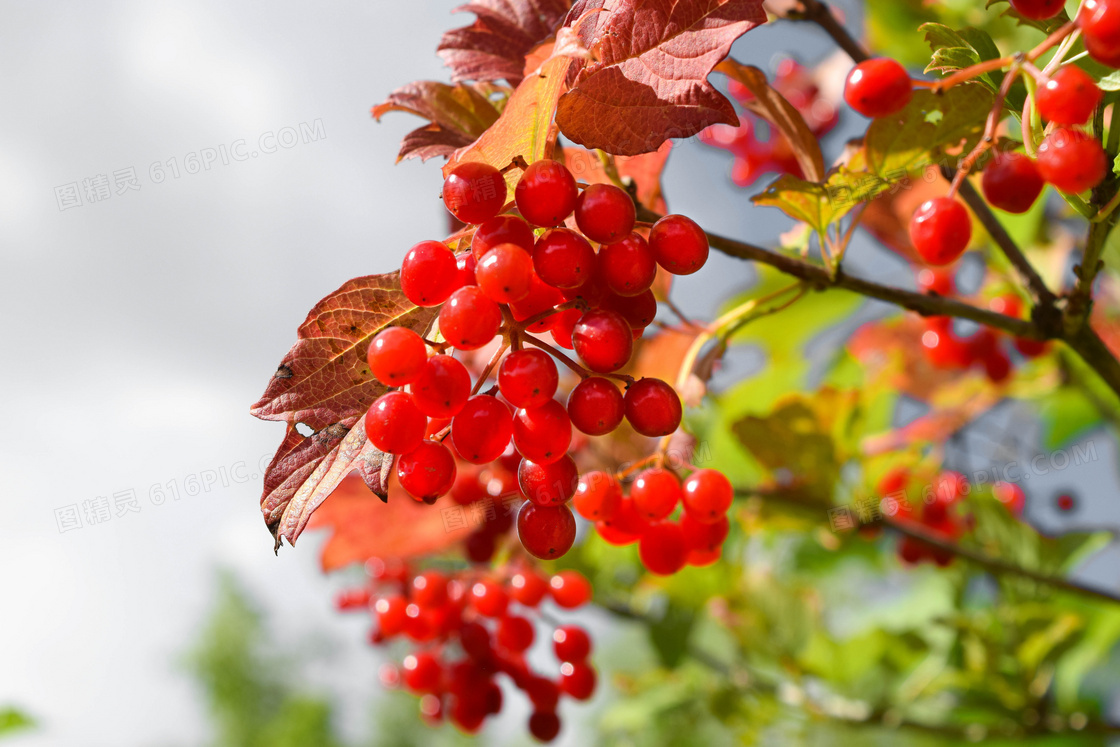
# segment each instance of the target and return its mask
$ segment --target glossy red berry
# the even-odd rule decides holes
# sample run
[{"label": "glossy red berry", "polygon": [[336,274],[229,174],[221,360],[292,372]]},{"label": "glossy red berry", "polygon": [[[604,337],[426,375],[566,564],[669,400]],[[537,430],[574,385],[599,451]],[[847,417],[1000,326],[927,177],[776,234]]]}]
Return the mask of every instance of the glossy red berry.
[{"label": "glossy red berry", "polygon": [[556,628],[552,635],[554,652],[559,661],[570,663],[581,663],[587,659],[591,651],[591,638],[583,628],[575,625],[564,625]]},{"label": "glossy red berry", "polygon": [[516,245],[528,252],[532,251],[536,239],[533,230],[526,221],[518,216],[503,214],[490,219],[478,226],[472,239],[471,252],[476,260],[481,259],[486,253],[500,244],[511,243]]},{"label": "glossy red berry", "polygon": [[427,361],[427,347],[420,336],[412,330],[404,327],[389,327],[376,335],[370,343],[367,358],[371,373],[382,383],[390,387],[399,387],[418,379]]},{"label": "glossy red berry", "polygon": [[630,385],[624,397],[626,419],[638,434],[650,437],[659,437],[671,434],[679,427],[683,415],[681,401],[675,390],[667,383],[655,378],[644,378]]},{"label": "glossy red berry", "polygon": [[1024,154],[1008,152],[999,154],[985,168],[982,175],[981,185],[984,196],[991,205],[1005,211],[1018,214],[1026,212],[1034,204],[1046,184],[1034,160]]},{"label": "glossy red berry", "polygon": [[557,389],[559,380],[556,364],[548,354],[537,348],[527,348],[514,352],[502,360],[498,370],[498,384],[501,392],[508,402],[516,407],[538,407],[551,400]]},{"label": "glossy red berry", "polygon": [[381,396],[371,407],[364,419],[367,438],[380,451],[393,454],[405,454],[419,446],[424,437],[427,419],[416,407],[410,394],[400,391],[392,391]]},{"label": "glossy red berry", "polygon": [[456,256],[457,273],[456,288],[471,285],[477,285],[477,279],[475,275],[475,271],[477,264],[477,260],[471,252],[465,252]]},{"label": "glossy red berry", "polygon": [[403,680],[407,688],[414,693],[434,692],[437,688],[442,674],[442,667],[439,661],[431,652],[420,652],[405,657],[402,663],[402,672]]},{"label": "glossy red berry", "polygon": [[719,551],[727,537],[730,529],[730,522],[726,516],[722,516],[715,522],[699,522],[690,514],[686,512],[681,519],[681,527],[685,537],[687,546],[690,552],[698,551],[704,553],[710,553]]},{"label": "glossy red berry", "polygon": [[573,663],[565,662],[561,667],[560,689],[575,700],[587,700],[593,695],[597,682],[597,676],[594,668],[585,663]]},{"label": "glossy red berry", "polygon": [[464,460],[474,464],[485,464],[498,458],[505,449],[511,437],[513,428],[512,415],[507,405],[494,397],[486,395],[477,395],[470,398],[452,421],[450,436],[456,451]]},{"label": "glossy red berry", "polygon": [[604,310],[592,310],[585,313],[573,328],[572,337],[574,350],[590,370],[599,373],[610,373],[623,367],[630,359],[633,349],[633,338],[630,326],[622,316],[615,312]]},{"label": "glossy red berry", "polygon": [[918,272],[917,281],[918,288],[923,292],[932,293],[943,296],[953,296],[956,292],[955,278],[956,272],[955,268],[923,268]]},{"label": "glossy red berry", "polygon": [[478,613],[486,617],[498,618],[505,614],[509,601],[507,593],[499,583],[490,579],[484,579],[474,583],[471,587],[469,596],[470,602]]},{"label": "glossy red berry", "polygon": [[658,522],[649,526],[639,539],[639,558],[644,568],[657,575],[671,575],[684,568],[689,550],[687,541],[683,530],[679,524],[670,522]]},{"label": "glossy red berry", "polygon": [[603,298],[601,306],[603,310],[612,311],[623,317],[634,332],[642,330],[655,319],[657,308],[657,302],[652,290],[648,290],[634,297],[622,297],[612,293],[608,294]]},{"label": "glossy red berry", "polygon": [[565,165],[559,162],[545,159],[529,165],[522,175],[515,188],[515,199],[518,211],[532,224],[548,227],[561,225],[574,209],[579,195],[575,179]]},{"label": "glossy red berry", "polygon": [[536,739],[542,742],[549,742],[556,738],[559,733],[561,726],[559,718],[553,711],[534,711],[529,718],[528,729],[531,735]]},{"label": "glossy red berry", "polygon": [[844,94],[845,101],[855,110],[866,117],[875,118],[888,116],[904,109],[912,97],[912,81],[905,69],[895,59],[885,58],[873,58],[857,64],[849,74],[845,85]]},{"label": "glossy red berry", "polygon": [[600,243],[609,243],[621,240],[630,234],[633,229],[636,218],[636,208],[630,196],[624,191],[616,186],[604,184],[591,184],[580,194],[575,207],[576,222],[580,230],[588,239]]},{"label": "glossy red berry", "polygon": [[681,486],[676,476],[670,471],[660,468],[652,468],[639,473],[631,487],[630,496],[638,512],[648,521],[659,521],[669,516],[676,508],[682,497]]},{"label": "glossy red berry", "polygon": [[[518,302],[510,303],[509,308],[515,320],[521,322],[550,310],[564,301],[561,291],[546,284],[534,274],[530,292],[526,298]],[[538,334],[548,330],[555,322],[555,315],[548,315],[525,328],[528,332]]]},{"label": "glossy red berry", "polygon": [[715,523],[723,519],[733,500],[733,489],[731,483],[723,473],[713,469],[701,469],[691,474],[684,482],[682,488],[682,498],[685,512],[700,523]]},{"label": "glossy red berry", "polygon": [[946,265],[958,259],[967,247],[971,237],[971,219],[965,206],[951,197],[937,197],[922,203],[912,217],[909,228],[910,239],[918,254],[926,264],[937,266]]},{"label": "glossy red berry", "polygon": [[508,304],[524,299],[530,292],[534,273],[532,259],[529,253],[514,244],[500,244],[488,252],[478,261],[475,271],[478,287],[493,301],[503,304]]},{"label": "glossy red berry", "polygon": [[1111,67],[1120,67],[1120,5],[1113,0],[1083,0],[1077,18],[1086,48],[1092,58]]},{"label": "glossy red berry", "polygon": [[425,440],[412,450],[400,456],[397,462],[397,475],[402,487],[415,498],[431,502],[450,491],[456,477],[456,465],[454,457],[448,448],[438,441]]},{"label": "glossy red berry", "polygon": [[457,219],[467,224],[479,224],[497,215],[505,203],[507,195],[507,188],[504,178],[498,169],[488,164],[480,162],[466,162],[456,167],[445,179],[442,195],[445,206]]},{"label": "glossy red berry", "polygon": [[549,330],[557,345],[570,351],[573,347],[571,336],[575,325],[582,316],[584,312],[579,309],[568,309],[557,313],[552,317],[553,321]]},{"label": "glossy red berry", "polygon": [[536,242],[532,252],[533,264],[538,276],[547,284],[558,289],[573,289],[582,286],[593,276],[596,268],[596,255],[591,245],[577,232],[564,228],[557,228],[546,231]]},{"label": "glossy red berry", "polygon": [[408,605],[407,601],[401,595],[393,595],[380,598],[374,604],[373,609],[378,622],[379,630],[384,638],[390,638],[403,632],[407,619],[406,609]]},{"label": "glossy red berry", "polygon": [[1076,501],[1073,496],[1067,493],[1063,493],[1057,497],[1056,502],[1058,509],[1064,512],[1072,511],[1076,506]]},{"label": "glossy red berry", "polygon": [[600,436],[612,432],[621,424],[624,416],[624,398],[618,386],[611,380],[601,377],[588,377],[571,390],[567,402],[567,409],[573,426],[587,435]]},{"label": "glossy red berry", "polygon": [[448,598],[448,579],[444,574],[436,570],[427,570],[413,577],[411,585],[412,594],[411,599],[422,608],[434,608],[439,607],[446,603]]},{"label": "glossy red berry", "polygon": [[572,570],[565,570],[553,575],[549,581],[549,589],[554,602],[560,607],[569,609],[579,607],[591,600],[592,592],[591,584],[580,572]]},{"label": "glossy red berry", "polygon": [[565,454],[562,458],[550,464],[540,464],[524,459],[519,464],[517,476],[520,490],[530,501],[539,505],[561,505],[574,496],[580,479],[578,469],[574,460],[570,455]]},{"label": "glossy red berry", "polygon": [[697,272],[706,262],[709,255],[709,246],[707,236],[700,226],[685,216],[671,213],[659,219],[650,230],[648,244],[656,262],[667,271],[675,275],[687,275]]},{"label": "glossy red berry", "polygon": [[624,546],[637,542],[640,536],[650,524],[637,509],[631,497],[625,494],[613,515],[596,523],[597,530],[602,538],[610,544],[617,546]]},{"label": "glossy red berry", "polygon": [[450,345],[460,350],[472,350],[482,347],[491,341],[497,333],[501,324],[501,311],[497,303],[490,298],[477,286],[465,286],[455,291],[440,310],[439,317],[439,329]]},{"label": "glossy red berry", "polygon": [[418,378],[412,383],[411,391],[415,405],[423,414],[431,418],[450,418],[457,414],[470,396],[471,384],[471,377],[465,366],[451,355],[432,355],[427,361]]},{"label": "glossy red berry", "polygon": [[534,627],[531,621],[524,617],[513,615],[507,615],[499,620],[496,636],[496,640],[499,646],[513,652],[524,652],[532,645],[535,635]]},{"label": "glossy red berry", "polygon": [[1015,483],[1001,482],[993,486],[992,491],[994,496],[1015,516],[1021,516],[1025,507],[1025,494],[1021,487]]},{"label": "glossy red berry", "polygon": [[594,471],[581,475],[571,504],[579,514],[590,521],[602,521],[612,519],[621,508],[623,497],[621,487],[613,475],[600,471]]},{"label": "glossy red berry", "polygon": [[1064,9],[1064,0],[1010,0],[1011,7],[1024,17],[1036,20],[1043,20],[1055,16]]},{"label": "glossy red berry", "polygon": [[1092,188],[1102,181],[1108,171],[1108,160],[1099,140],[1084,132],[1066,128],[1056,128],[1039,145],[1037,153],[1037,164],[1040,172],[1045,180],[1063,192],[1076,194]]},{"label": "glossy red berry", "polygon": [[1088,121],[1104,95],[1090,75],[1075,65],[1065,65],[1053,73],[1049,80],[1038,88],[1036,98],[1039,114],[1045,119],[1059,125],[1080,125]]},{"label": "glossy red berry", "polygon": [[598,254],[598,271],[607,288],[618,295],[626,297],[635,296],[649,289],[656,277],[657,265],[645,239],[633,232],[620,241],[602,246]]},{"label": "glossy red berry", "polygon": [[540,464],[549,464],[563,458],[571,442],[572,431],[570,418],[562,405],[554,400],[548,400],[541,406],[530,408],[519,408],[514,415],[513,424],[513,437],[516,448],[524,457]]},{"label": "glossy red berry", "polygon": [[517,527],[518,537],[527,552],[538,558],[548,560],[561,557],[572,547],[576,533],[576,523],[570,509],[565,505],[542,506],[527,500],[520,508],[517,518]]},{"label": "glossy red berry", "polygon": [[509,593],[512,599],[520,604],[530,607],[536,607],[548,592],[548,582],[532,570],[524,570],[512,575],[509,584]]},{"label": "glossy red berry", "polygon": [[447,246],[437,241],[422,241],[411,248],[404,258],[400,274],[401,289],[407,298],[415,305],[425,307],[436,306],[445,302],[448,298],[459,286],[459,274],[455,256]]}]

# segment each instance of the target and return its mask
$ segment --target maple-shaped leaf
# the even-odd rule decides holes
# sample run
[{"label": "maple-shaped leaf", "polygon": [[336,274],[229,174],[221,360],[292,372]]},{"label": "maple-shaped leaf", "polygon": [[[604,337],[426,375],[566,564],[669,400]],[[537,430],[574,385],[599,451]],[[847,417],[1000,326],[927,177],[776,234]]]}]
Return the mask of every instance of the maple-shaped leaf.
[{"label": "maple-shaped leaf", "polygon": [[472,25],[445,32],[436,51],[452,71],[452,81],[493,81],[504,80],[515,86],[522,80],[526,56],[540,43],[552,35],[565,16],[571,4],[569,0],[477,0],[455,10],[474,13],[477,18]]},{"label": "maple-shaped leaf", "polygon": [[372,108],[372,115],[379,121],[384,114],[391,111],[403,111],[428,119],[430,123],[411,132],[403,139],[397,161],[417,157],[425,161],[436,156],[448,156],[456,150],[472,143],[498,119],[498,110],[479,86],[463,84],[451,85],[433,81],[416,81],[391,92],[386,100]]},{"label": "maple-shaped leaf", "polygon": [[[570,90],[559,99],[556,121],[563,135],[582,145],[620,155],[635,155],[656,150],[666,139],[690,137],[706,127],[718,123],[739,125],[733,105],[708,82],[707,76],[726,55],[735,39],[766,20],[761,0],[578,0],[568,14],[567,25],[581,19],[578,30],[585,47],[598,58],[579,72]],[[589,13],[601,7],[605,12]]]},{"label": "maple-shaped leaf", "polygon": [[402,326],[424,334],[434,319],[438,309],[415,307],[400,290],[399,272],[353,279],[317,303],[298,330],[298,341],[284,358],[261,398],[251,409],[252,414],[262,419],[304,423],[316,433],[333,424],[348,422],[364,414],[375,400],[388,390],[370,372],[366,359],[370,339],[387,326]]}]

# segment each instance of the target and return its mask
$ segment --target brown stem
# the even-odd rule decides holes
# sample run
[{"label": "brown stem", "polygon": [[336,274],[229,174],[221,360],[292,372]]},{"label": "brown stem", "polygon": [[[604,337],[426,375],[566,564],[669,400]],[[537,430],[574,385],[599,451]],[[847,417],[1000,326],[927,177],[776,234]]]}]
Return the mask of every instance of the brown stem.
[{"label": "brown stem", "polygon": [[803,0],[804,13],[797,15],[790,15],[791,19],[807,20],[815,23],[827,32],[836,42],[857,64],[869,59],[869,55],[859,42],[855,40],[834,15],[828,5],[820,0]]}]

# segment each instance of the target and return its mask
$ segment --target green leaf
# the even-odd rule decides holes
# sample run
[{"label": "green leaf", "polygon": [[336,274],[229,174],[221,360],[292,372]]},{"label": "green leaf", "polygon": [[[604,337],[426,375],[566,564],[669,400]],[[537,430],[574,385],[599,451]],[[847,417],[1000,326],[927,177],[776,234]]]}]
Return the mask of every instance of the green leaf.
[{"label": "green leaf", "polygon": [[28,729],[35,726],[35,721],[22,712],[12,707],[0,708],[0,736],[9,735],[14,732],[24,729]]},{"label": "green leaf", "polygon": [[689,636],[696,619],[696,611],[687,607],[674,604],[669,604],[660,618],[649,626],[650,641],[664,667],[675,668],[687,653]]},{"label": "green leaf", "polygon": [[810,182],[789,174],[782,175],[763,192],[753,197],[752,201],[757,205],[776,207],[792,218],[806,223],[822,236],[829,226],[837,222],[861,202],[868,201],[890,188],[889,182],[873,174],[865,172],[853,172],[843,168],[829,175],[825,183]]},{"label": "green leaf", "polygon": [[1083,621],[1080,615],[1069,612],[1059,613],[1046,628],[1030,635],[1019,647],[1016,653],[1025,671],[1034,671],[1057,650],[1070,647],[1074,641],[1070,640],[1083,629]]}]

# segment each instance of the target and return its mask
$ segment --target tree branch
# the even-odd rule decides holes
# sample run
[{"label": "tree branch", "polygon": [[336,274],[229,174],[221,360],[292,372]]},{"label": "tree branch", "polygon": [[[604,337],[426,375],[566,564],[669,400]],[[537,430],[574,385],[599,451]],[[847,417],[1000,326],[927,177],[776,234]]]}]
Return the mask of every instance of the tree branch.
[{"label": "tree branch", "polygon": [[862,46],[844,27],[835,16],[828,5],[820,0],[802,0],[801,5],[804,10],[790,12],[786,17],[792,20],[806,20],[817,24],[829,34],[836,42],[857,64],[869,59],[870,55]]}]

